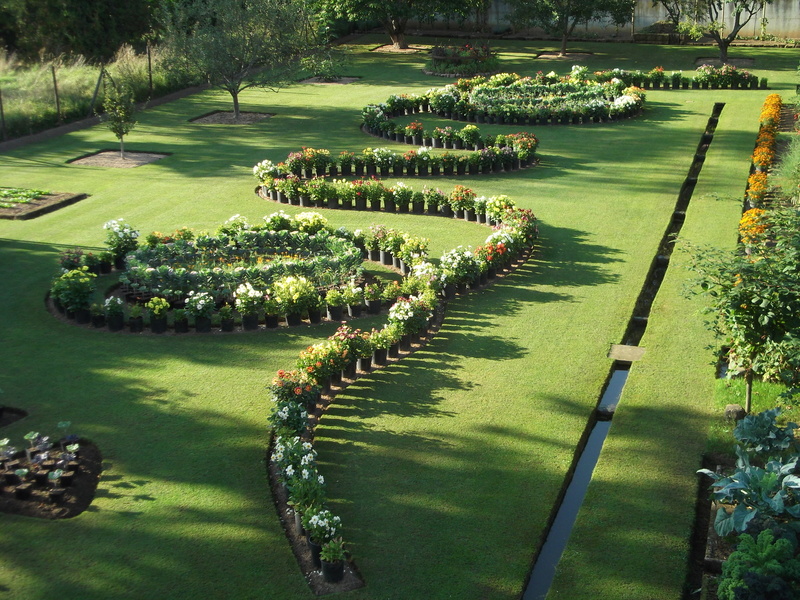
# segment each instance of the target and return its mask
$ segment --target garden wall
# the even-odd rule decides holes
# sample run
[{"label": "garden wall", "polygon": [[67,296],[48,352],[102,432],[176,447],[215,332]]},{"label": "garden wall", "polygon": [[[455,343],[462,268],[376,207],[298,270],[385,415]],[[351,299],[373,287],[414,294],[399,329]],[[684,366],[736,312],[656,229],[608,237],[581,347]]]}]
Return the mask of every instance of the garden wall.
[{"label": "garden wall", "polygon": [[[759,35],[761,19],[767,17],[767,33],[780,38],[800,38],[800,3],[789,0],[776,0],[771,4],[765,6],[764,13],[757,14],[740,34],[747,37]],[[577,27],[573,38],[588,34],[594,36],[610,37],[621,39],[631,39],[633,34],[658,21],[667,20],[667,14],[660,5],[654,5],[652,0],[638,0],[634,14],[633,23],[619,28],[605,22],[593,22],[586,26]],[[507,0],[494,0],[486,14],[486,31],[501,31],[510,27],[508,17],[510,10]],[[474,21],[463,24],[456,20],[444,19],[433,25],[456,31],[464,31],[472,28]],[[530,33],[543,34],[541,30],[533,28]],[[732,22],[728,19],[729,28]]]}]

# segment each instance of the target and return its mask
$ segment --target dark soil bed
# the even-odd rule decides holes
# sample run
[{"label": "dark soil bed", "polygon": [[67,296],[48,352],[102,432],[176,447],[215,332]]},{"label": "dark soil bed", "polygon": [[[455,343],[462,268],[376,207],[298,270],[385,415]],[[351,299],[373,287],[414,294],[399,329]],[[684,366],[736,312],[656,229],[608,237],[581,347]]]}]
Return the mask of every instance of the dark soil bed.
[{"label": "dark soil bed", "polygon": [[0,208],[0,218],[15,220],[24,220],[33,218],[72,204],[87,197],[87,194],[64,193],[50,193],[24,204],[18,204],[14,207],[10,208]]},{"label": "dark soil bed", "polygon": [[91,441],[80,439],[79,468],[75,473],[72,484],[65,487],[66,492],[62,501],[57,504],[50,501],[48,495],[50,484],[34,484],[30,499],[20,500],[15,498],[14,487],[6,484],[4,479],[0,479],[0,512],[44,519],[58,519],[74,517],[86,510],[94,499],[101,470],[102,458],[98,448]]},{"label": "dark soil bed", "polygon": [[0,427],[5,427],[27,416],[27,412],[23,410],[7,406],[0,406]]}]

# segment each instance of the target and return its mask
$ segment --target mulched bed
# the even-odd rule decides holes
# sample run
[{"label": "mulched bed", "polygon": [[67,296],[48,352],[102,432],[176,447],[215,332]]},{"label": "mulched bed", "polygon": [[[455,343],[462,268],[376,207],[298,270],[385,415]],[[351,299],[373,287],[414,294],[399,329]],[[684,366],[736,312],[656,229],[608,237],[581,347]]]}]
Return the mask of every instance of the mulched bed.
[{"label": "mulched bed", "polygon": [[341,77],[337,79],[333,80],[325,80],[319,77],[313,77],[301,80],[299,83],[306,84],[334,85],[343,85],[353,83],[360,80],[362,77],[357,77]]},{"label": "mulched bed", "polygon": [[233,111],[214,111],[189,120],[189,121],[196,124],[245,125],[254,124],[274,116],[274,113],[246,112],[240,111],[238,120],[235,119]]},{"label": "mulched bed", "polygon": [[50,193],[42,196],[27,203],[19,204],[11,208],[0,208],[0,218],[14,220],[27,220],[72,204],[87,197],[87,194],[65,193]]},{"label": "mulched bed", "polygon": [[91,441],[80,439],[79,469],[75,474],[72,484],[66,488],[67,492],[61,504],[55,504],[49,501],[47,494],[50,485],[36,486],[30,499],[26,500],[19,500],[14,497],[13,487],[5,484],[4,480],[0,481],[0,512],[44,519],[56,519],[71,518],[85,511],[93,501],[102,469],[102,459],[99,449]]},{"label": "mulched bed", "polygon": [[170,155],[165,153],[139,152],[126,151],[124,158],[120,156],[119,150],[104,150],[87,155],[68,161],[69,164],[85,166],[92,166],[114,168],[133,168],[152,163]]}]

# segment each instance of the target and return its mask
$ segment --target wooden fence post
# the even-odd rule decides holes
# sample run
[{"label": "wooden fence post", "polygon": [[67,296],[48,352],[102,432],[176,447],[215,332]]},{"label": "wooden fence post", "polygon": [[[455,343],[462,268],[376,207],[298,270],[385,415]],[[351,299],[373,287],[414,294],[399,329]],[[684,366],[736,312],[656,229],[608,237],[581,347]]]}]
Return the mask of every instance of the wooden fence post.
[{"label": "wooden fence post", "polygon": [[2,95],[2,89],[0,89],[0,135],[2,135],[2,140],[5,141],[7,136],[6,133],[6,128]]},{"label": "wooden fence post", "polygon": [[100,86],[102,82],[104,73],[104,64],[101,63],[99,76],[96,84],[92,99],[90,105],[89,112],[86,118],[94,116],[94,110]]},{"label": "wooden fence post", "polygon": [[56,105],[57,121],[60,125],[62,122],[62,118],[60,108],[60,102],[57,84],[56,73],[55,65],[51,65],[51,69],[54,89],[55,99]]}]

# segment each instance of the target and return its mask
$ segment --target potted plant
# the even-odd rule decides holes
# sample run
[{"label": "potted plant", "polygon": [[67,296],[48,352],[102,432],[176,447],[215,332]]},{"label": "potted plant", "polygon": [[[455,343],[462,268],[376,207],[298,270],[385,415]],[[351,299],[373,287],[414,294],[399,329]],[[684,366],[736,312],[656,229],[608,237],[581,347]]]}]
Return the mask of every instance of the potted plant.
[{"label": "potted plant", "polygon": [[132,333],[138,333],[142,332],[144,328],[143,319],[143,308],[138,304],[134,304],[130,306],[128,315],[129,317],[128,322],[129,328]]},{"label": "potted plant", "polygon": [[169,302],[164,298],[156,296],[149,300],[145,305],[150,315],[150,328],[153,333],[161,334],[166,332],[167,328],[167,317],[170,306]]},{"label": "potted plant", "polygon": [[481,140],[481,136],[480,129],[475,125],[467,125],[457,132],[457,136],[462,142],[465,148],[469,149],[480,150],[479,143]]},{"label": "potted plant", "polygon": [[339,170],[342,176],[347,176],[351,175],[354,158],[354,153],[347,151],[342,151],[339,155],[338,162]]},{"label": "potted plant", "polygon": [[413,194],[413,190],[408,186],[402,182],[398,182],[396,185],[390,188],[395,205],[396,205],[399,213],[406,213],[409,211],[409,207]]},{"label": "potted plant", "polygon": [[264,296],[263,305],[265,316],[265,324],[267,328],[273,329],[278,327],[281,308],[279,302],[269,294],[269,290]]},{"label": "potted plant", "polygon": [[233,332],[234,326],[233,307],[229,304],[226,303],[219,309],[220,325],[222,332]]},{"label": "potted plant", "polygon": [[321,553],[322,545],[334,539],[341,528],[341,520],[338,516],[334,516],[328,509],[316,511],[310,511],[303,515],[303,525],[307,532],[308,540],[308,544],[312,554],[312,559],[316,567],[321,568]]},{"label": "potted plant", "polygon": [[195,330],[199,333],[206,333],[210,332],[211,326],[211,316],[215,309],[215,303],[209,292],[191,290],[185,301],[185,307],[187,312],[194,317],[195,323]]},{"label": "potted plant", "polygon": [[299,325],[311,305],[317,301],[318,294],[314,285],[306,277],[289,275],[275,281],[271,290],[274,297],[278,302],[286,318],[288,325],[293,326]]},{"label": "potted plant", "polygon": [[440,206],[446,203],[446,196],[438,189],[433,189],[425,187],[422,192],[423,198],[427,206],[427,211],[429,215],[440,215]]},{"label": "potted plant", "polygon": [[343,316],[343,310],[347,303],[341,291],[335,288],[332,288],[326,293],[325,300],[327,306],[328,318],[333,321],[341,321]]},{"label": "potted plant", "polygon": [[343,540],[339,537],[329,541],[323,545],[320,554],[322,574],[325,581],[329,583],[336,583],[342,581],[344,574],[344,562],[346,557]]},{"label": "potted plant", "polygon": [[131,252],[136,250],[138,246],[138,242],[139,232],[121,218],[117,220],[112,220],[104,224],[104,229],[107,230],[106,244],[114,258],[115,267],[122,270],[125,266],[125,257]]},{"label": "potted plant", "polygon": [[188,332],[188,315],[186,309],[181,308],[173,310],[174,325],[176,333],[184,333]]},{"label": "potted plant", "polygon": [[348,306],[348,312],[351,317],[360,317],[364,300],[362,288],[352,282],[342,288],[342,293],[345,304]]},{"label": "potted plant", "polygon": [[244,330],[253,330],[258,329],[259,321],[259,312],[263,303],[263,295],[261,291],[255,289],[250,282],[246,282],[239,285],[234,293],[235,304],[236,310],[242,315],[242,325]]},{"label": "potted plant", "polygon": [[90,306],[91,322],[93,327],[97,328],[101,328],[105,327],[105,313],[103,305],[99,303],[92,303]]},{"label": "potted plant", "polygon": [[121,297],[113,296],[106,299],[104,303],[105,313],[107,323],[109,331],[119,331],[123,329],[124,323],[124,308],[125,304]]},{"label": "potted plant", "polygon": [[89,311],[91,299],[95,291],[95,283],[96,275],[88,271],[88,267],[82,266],[66,272],[55,279],[51,287],[51,297],[56,301],[67,311],[67,315],[83,323],[88,323],[92,317]]}]

